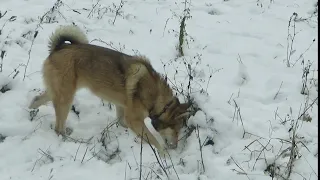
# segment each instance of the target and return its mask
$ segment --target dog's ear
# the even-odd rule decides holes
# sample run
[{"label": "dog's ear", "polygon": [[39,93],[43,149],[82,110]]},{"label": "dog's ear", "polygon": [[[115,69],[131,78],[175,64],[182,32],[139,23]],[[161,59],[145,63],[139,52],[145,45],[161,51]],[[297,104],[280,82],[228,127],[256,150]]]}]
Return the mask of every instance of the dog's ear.
[{"label": "dog's ear", "polygon": [[193,104],[189,103],[182,103],[184,104],[180,104],[179,107],[179,115],[174,119],[178,120],[182,120],[190,115],[190,112],[188,112],[188,108]]},{"label": "dog's ear", "polygon": [[190,103],[183,103],[178,106],[180,106],[179,109],[180,107],[180,112],[186,112],[188,108],[193,104]]}]

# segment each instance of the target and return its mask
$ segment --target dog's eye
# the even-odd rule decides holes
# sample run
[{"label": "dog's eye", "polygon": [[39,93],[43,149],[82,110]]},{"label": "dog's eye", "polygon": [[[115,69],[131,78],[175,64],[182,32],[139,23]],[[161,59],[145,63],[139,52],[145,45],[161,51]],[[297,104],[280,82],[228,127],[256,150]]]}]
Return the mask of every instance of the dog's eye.
[{"label": "dog's eye", "polygon": [[160,125],[160,122],[158,118],[152,118],[151,121],[151,123],[155,129],[156,130],[158,130]]}]

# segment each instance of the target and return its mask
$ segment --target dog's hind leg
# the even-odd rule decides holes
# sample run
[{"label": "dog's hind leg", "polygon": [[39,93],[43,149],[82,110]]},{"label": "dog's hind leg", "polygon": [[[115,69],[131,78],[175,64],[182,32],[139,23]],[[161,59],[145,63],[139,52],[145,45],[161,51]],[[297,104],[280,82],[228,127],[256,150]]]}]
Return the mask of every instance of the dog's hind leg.
[{"label": "dog's hind leg", "polygon": [[[69,62],[65,64],[60,66],[58,70],[56,67],[61,64],[58,64],[59,60],[53,61],[56,59],[50,59],[45,62],[44,67],[44,81],[53,104],[55,110],[56,120],[55,126],[55,130],[57,134],[66,135],[66,130],[65,126],[66,122],[76,91],[77,84],[75,75],[73,67],[71,63]],[[53,62],[57,64],[53,64]]]},{"label": "dog's hind leg", "polygon": [[51,99],[48,94],[46,90],[43,94],[36,96],[33,98],[29,106],[27,107],[30,109],[36,109],[40,107],[41,105],[45,104],[50,101],[51,101]]},{"label": "dog's hind leg", "polygon": [[72,83],[73,78],[71,76],[67,78],[62,78],[57,81],[53,81],[55,83],[50,92],[51,97],[52,95],[52,100],[55,111],[56,119],[55,130],[57,134],[60,134],[65,135],[66,131],[65,125],[66,123],[67,117],[71,108],[74,97],[76,90],[76,88],[75,83]]},{"label": "dog's hind leg", "polygon": [[66,131],[65,126],[68,114],[70,110],[72,104],[73,98],[73,96],[69,96],[69,97],[64,96],[63,99],[65,100],[61,101],[58,97],[53,99],[53,103],[55,111],[56,119],[55,130],[57,134],[60,134],[65,135]]}]

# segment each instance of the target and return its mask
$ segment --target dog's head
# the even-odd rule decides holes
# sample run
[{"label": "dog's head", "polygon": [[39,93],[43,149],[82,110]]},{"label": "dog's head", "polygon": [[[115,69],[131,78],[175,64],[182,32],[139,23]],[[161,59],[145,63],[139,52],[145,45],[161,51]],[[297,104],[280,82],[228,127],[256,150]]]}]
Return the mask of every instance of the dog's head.
[{"label": "dog's head", "polygon": [[184,103],[180,104],[179,99],[175,98],[166,104],[160,113],[151,117],[154,128],[159,132],[161,136],[167,144],[168,148],[173,149],[177,147],[178,141],[178,137],[180,130],[183,126],[184,121],[188,118],[190,114],[187,109],[191,106],[191,103]]}]

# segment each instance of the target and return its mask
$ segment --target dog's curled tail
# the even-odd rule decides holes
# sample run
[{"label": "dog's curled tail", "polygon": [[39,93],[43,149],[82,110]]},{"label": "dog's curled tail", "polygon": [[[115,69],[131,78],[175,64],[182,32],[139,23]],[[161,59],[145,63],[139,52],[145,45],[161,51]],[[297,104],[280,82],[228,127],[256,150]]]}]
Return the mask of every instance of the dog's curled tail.
[{"label": "dog's curled tail", "polygon": [[61,26],[55,30],[55,32],[51,35],[49,39],[49,43],[48,47],[49,47],[50,54],[55,51],[59,49],[65,42],[65,41],[69,41],[72,44],[88,44],[88,40],[86,36],[81,30],[79,27],[72,25],[67,25],[65,26]]}]

